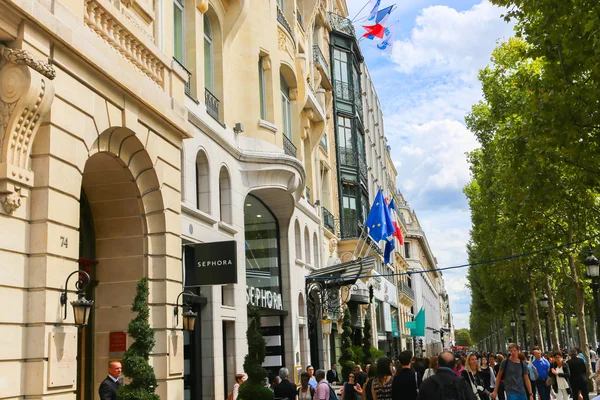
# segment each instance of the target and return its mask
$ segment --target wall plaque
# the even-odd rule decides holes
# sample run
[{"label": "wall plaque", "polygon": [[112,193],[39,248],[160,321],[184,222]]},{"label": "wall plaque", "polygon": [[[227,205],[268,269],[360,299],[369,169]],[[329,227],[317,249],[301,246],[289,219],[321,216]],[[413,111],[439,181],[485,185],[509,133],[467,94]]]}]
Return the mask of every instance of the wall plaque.
[{"label": "wall plaque", "polygon": [[75,385],[77,373],[77,333],[53,332],[49,332],[48,375],[48,387],[54,387],[71,386]]}]

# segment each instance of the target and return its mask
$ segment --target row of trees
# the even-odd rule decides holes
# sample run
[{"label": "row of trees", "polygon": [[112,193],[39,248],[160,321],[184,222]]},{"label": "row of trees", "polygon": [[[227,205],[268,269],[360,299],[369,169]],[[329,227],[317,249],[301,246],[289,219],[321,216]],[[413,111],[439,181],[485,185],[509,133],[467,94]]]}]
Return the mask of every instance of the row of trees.
[{"label": "row of trees", "polygon": [[[600,21],[600,3],[582,1],[560,2],[549,0],[491,0],[496,4],[509,9],[504,19],[516,22],[515,37],[497,46],[492,55],[491,65],[481,70],[479,76],[483,90],[483,100],[474,106],[465,120],[482,147],[468,154],[473,179],[464,189],[471,208],[472,228],[468,251],[470,262],[477,263],[486,260],[503,259],[493,263],[484,263],[470,268],[468,275],[472,296],[470,323],[472,339],[477,342],[487,337],[491,330],[509,329],[508,320],[518,318],[519,307],[526,312],[531,346],[534,337],[543,338],[540,320],[539,300],[544,292],[549,298],[548,316],[553,349],[559,347],[559,315],[576,315],[579,328],[579,344],[588,343],[585,315],[590,313],[592,298],[583,263],[588,248],[597,248],[600,231]],[[529,255],[515,258],[505,256],[525,253]]]}]

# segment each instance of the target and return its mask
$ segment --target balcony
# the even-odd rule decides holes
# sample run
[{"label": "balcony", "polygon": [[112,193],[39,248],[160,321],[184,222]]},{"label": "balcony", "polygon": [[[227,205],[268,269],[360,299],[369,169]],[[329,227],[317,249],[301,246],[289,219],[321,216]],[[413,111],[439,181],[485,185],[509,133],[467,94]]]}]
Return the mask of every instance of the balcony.
[{"label": "balcony", "polygon": [[352,23],[349,19],[345,18],[338,14],[331,12],[329,14],[329,20],[331,27],[334,31],[337,31],[353,37],[356,37],[355,29]]},{"label": "balcony", "polygon": [[340,237],[343,239],[355,239],[359,237],[364,225],[361,221],[360,221],[355,217],[340,218]]},{"label": "balcony", "polygon": [[361,180],[364,185],[368,185],[368,179],[367,168],[365,159],[361,156],[359,156],[358,159],[359,172],[361,179]]},{"label": "balcony", "polygon": [[322,212],[324,224],[326,228],[330,230],[331,233],[337,234],[335,228],[335,222],[333,214],[326,208],[322,206]]},{"label": "balcony", "polygon": [[283,145],[285,154],[289,156],[296,157],[297,157],[297,149],[296,147],[289,138],[285,135],[283,135]]},{"label": "balcony", "polygon": [[354,100],[353,99],[352,87],[351,84],[337,80],[335,80],[334,83],[335,94],[336,98],[343,100],[350,101]]},{"label": "balcony", "polygon": [[339,150],[339,161],[341,165],[355,167],[358,165],[357,159],[358,160],[357,154],[354,150],[350,148],[340,147]]},{"label": "balcony", "polygon": [[322,75],[322,79],[327,86],[331,86],[330,72],[328,63],[327,63],[326,59],[318,45],[313,45],[313,60],[318,69]]},{"label": "balcony", "polygon": [[305,187],[305,195],[306,201],[310,204],[312,204],[311,197],[311,189],[309,187]]},{"label": "balcony", "polygon": [[281,24],[288,33],[294,44],[295,47],[295,44],[294,36],[292,33],[292,29],[289,24],[283,12],[279,6],[277,4],[277,20],[279,24]]},{"label": "balcony", "polygon": [[398,287],[398,291],[401,300],[404,297],[408,300],[414,304],[415,298],[414,290],[406,283],[404,282],[399,282],[397,286]]},{"label": "balcony", "polygon": [[221,124],[219,113],[219,103],[220,103],[219,99],[206,88],[205,89],[205,101],[207,113],[214,119]]}]

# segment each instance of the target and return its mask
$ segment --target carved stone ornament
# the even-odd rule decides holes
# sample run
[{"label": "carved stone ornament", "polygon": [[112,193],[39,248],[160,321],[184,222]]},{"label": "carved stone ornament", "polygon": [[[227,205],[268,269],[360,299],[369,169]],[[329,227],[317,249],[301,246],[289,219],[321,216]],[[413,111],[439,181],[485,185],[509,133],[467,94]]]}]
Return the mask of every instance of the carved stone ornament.
[{"label": "carved stone ornament", "polygon": [[49,110],[54,96],[54,87],[51,81],[56,75],[55,70],[48,63],[34,59],[27,51],[19,49],[11,49],[0,45],[0,194],[8,195],[2,201],[5,211],[10,214],[21,205],[21,197],[27,197],[30,189],[33,185],[33,172],[29,169],[31,148],[36,134],[43,119]]},{"label": "carved stone ornament", "polygon": [[329,249],[330,253],[334,253],[337,249],[337,247],[338,241],[334,238],[333,238],[329,240]]}]

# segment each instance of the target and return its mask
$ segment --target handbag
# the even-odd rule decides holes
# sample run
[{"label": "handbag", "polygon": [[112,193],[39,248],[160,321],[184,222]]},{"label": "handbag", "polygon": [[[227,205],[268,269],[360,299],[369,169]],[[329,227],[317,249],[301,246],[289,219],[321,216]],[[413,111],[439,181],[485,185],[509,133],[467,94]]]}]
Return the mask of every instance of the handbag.
[{"label": "handbag", "polygon": [[546,380],[546,386],[550,386],[549,387],[553,386],[556,382],[554,377],[552,376],[548,376]]},{"label": "handbag", "polygon": [[480,400],[480,397],[476,386],[473,380],[473,376],[471,372],[467,370],[467,374],[469,378],[470,383],[476,399],[479,400]]}]

